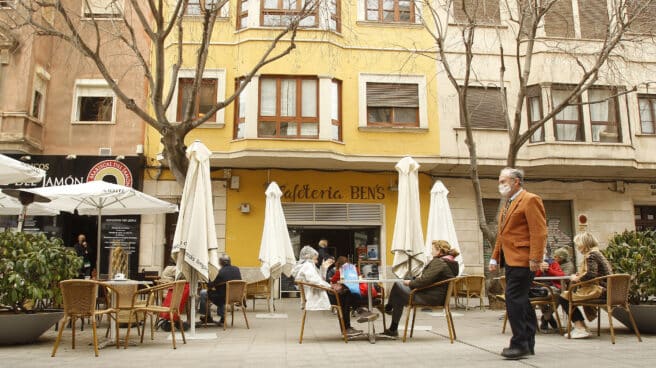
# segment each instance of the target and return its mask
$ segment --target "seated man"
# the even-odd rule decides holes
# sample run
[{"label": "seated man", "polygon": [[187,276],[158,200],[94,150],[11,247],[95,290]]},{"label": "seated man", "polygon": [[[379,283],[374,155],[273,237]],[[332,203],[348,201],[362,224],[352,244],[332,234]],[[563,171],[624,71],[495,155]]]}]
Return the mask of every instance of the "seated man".
[{"label": "seated man", "polygon": [[[405,280],[401,282],[396,282],[391,289],[388,303],[385,308],[385,312],[392,315],[392,321],[388,329],[383,332],[383,335],[394,337],[398,337],[398,324],[403,312],[404,307],[408,304],[410,292],[414,289],[424,287],[440,281],[458,276],[459,266],[455,259],[460,253],[456,250],[451,248],[450,244],[444,240],[437,240],[432,242],[432,254],[433,258],[424,269],[421,276],[411,281]],[[448,286],[443,284],[437,290],[431,288],[417,292],[414,297],[416,302],[429,305],[439,305],[444,303]]]},{"label": "seated man", "polygon": [[207,300],[209,296],[211,302],[217,306],[217,314],[220,318],[218,325],[222,326],[224,322],[226,291],[226,282],[233,280],[241,280],[241,274],[238,267],[231,265],[231,259],[227,254],[223,254],[219,259],[220,269],[215,280],[208,284],[208,288],[209,292],[205,290],[201,290],[200,297],[199,307],[200,318],[201,322],[214,323],[211,314],[207,316],[204,315],[207,308]]}]

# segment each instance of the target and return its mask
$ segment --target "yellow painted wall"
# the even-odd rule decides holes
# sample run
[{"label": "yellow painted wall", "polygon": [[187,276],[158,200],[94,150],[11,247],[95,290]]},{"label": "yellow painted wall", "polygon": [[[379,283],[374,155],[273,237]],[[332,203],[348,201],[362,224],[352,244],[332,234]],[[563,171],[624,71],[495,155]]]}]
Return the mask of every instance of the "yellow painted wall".
[{"label": "yellow painted wall", "polygon": [[[233,170],[231,175],[240,177],[240,190],[227,190],[226,250],[237,264],[244,267],[256,267],[260,265],[258,257],[264,220],[265,204],[265,193],[267,180],[276,181],[279,185],[288,187],[308,185],[313,189],[326,191],[331,188],[333,194],[338,190],[344,199],[328,199],[325,191],[323,199],[308,200],[303,198],[296,198],[295,202],[342,203],[382,203],[385,207],[385,232],[386,244],[381,244],[381,249],[387,253],[387,263],[391,264],[393,257],[389,251],[393,235],[398,197],[398,192],[389,190],[390,183],[398,178],[397,172],[377,173],[345,172],[327,172],[308,170],[298,171],[276,170]],[[419,181],[422,221],[422,227],[425,231],[429,209],[431,178],[427,175],[420,174]],[[352,186],[360,186],[379,187],[384,195],[384,199],[352,199]],[[242,214],[239,209],[240,203],[250,202],[250,214]],[[291,197],[284,198],[282,202],[292,202]]]}]

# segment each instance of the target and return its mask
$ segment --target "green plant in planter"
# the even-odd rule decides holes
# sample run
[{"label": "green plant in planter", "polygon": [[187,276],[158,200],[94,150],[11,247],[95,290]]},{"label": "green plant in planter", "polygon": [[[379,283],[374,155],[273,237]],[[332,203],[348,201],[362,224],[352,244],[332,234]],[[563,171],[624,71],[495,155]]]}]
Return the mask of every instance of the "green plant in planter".
[{"label": "green plant in planter", "polygon": [[76,277],[83,261],[77,256],[75,251],[64,247],[61,238],[48,238],[43,234],[17,233],[6,231],[0,233],[0,305],[15,312],[36,311],[61,303],[61,295],[58,285],[59,281]]},{"label": "green plant in planter", "polygon": [[629,302],[633,304],[638,304],[647,302],[651,296],[656,295],[656,269],[654,266],[656,263],[656,231],[652,230],[650,231],[626,231],[622,233],[617,233],[609,239],[608,246],[603,252],[606,257],[612,265],[614,273],[625,273],[632,276],[629,294]]}]

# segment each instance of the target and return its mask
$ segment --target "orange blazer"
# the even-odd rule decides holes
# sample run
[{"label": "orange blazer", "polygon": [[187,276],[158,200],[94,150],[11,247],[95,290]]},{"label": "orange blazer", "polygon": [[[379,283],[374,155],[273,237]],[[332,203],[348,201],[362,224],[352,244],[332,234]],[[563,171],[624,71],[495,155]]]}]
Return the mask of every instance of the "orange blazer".
[{"label": "orange blazer", "polygon": [[499,214],[498,223],[498,232],[493,253],[491,258],[496,260],[500,264],[500,254],[502,250],[506,266],[529,267],[529,259],[542,260],[546,246],[547,234],[546,214],[541,197],[523,190],[513,201],[508,209],[503,223],[501,222],[503,211]]}]

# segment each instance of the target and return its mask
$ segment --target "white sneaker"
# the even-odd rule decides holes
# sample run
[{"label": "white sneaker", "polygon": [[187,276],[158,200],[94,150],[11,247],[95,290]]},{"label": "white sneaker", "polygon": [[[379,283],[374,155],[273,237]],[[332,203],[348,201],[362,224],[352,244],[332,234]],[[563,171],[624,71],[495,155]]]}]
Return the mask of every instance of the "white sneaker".
[{"label": "white sneaker", "polygon": [[574,328],[571,333],[571,338],[574,339],[581,339],[588,338],[590,335],[590,333],[584,329],[582,328]]}]

